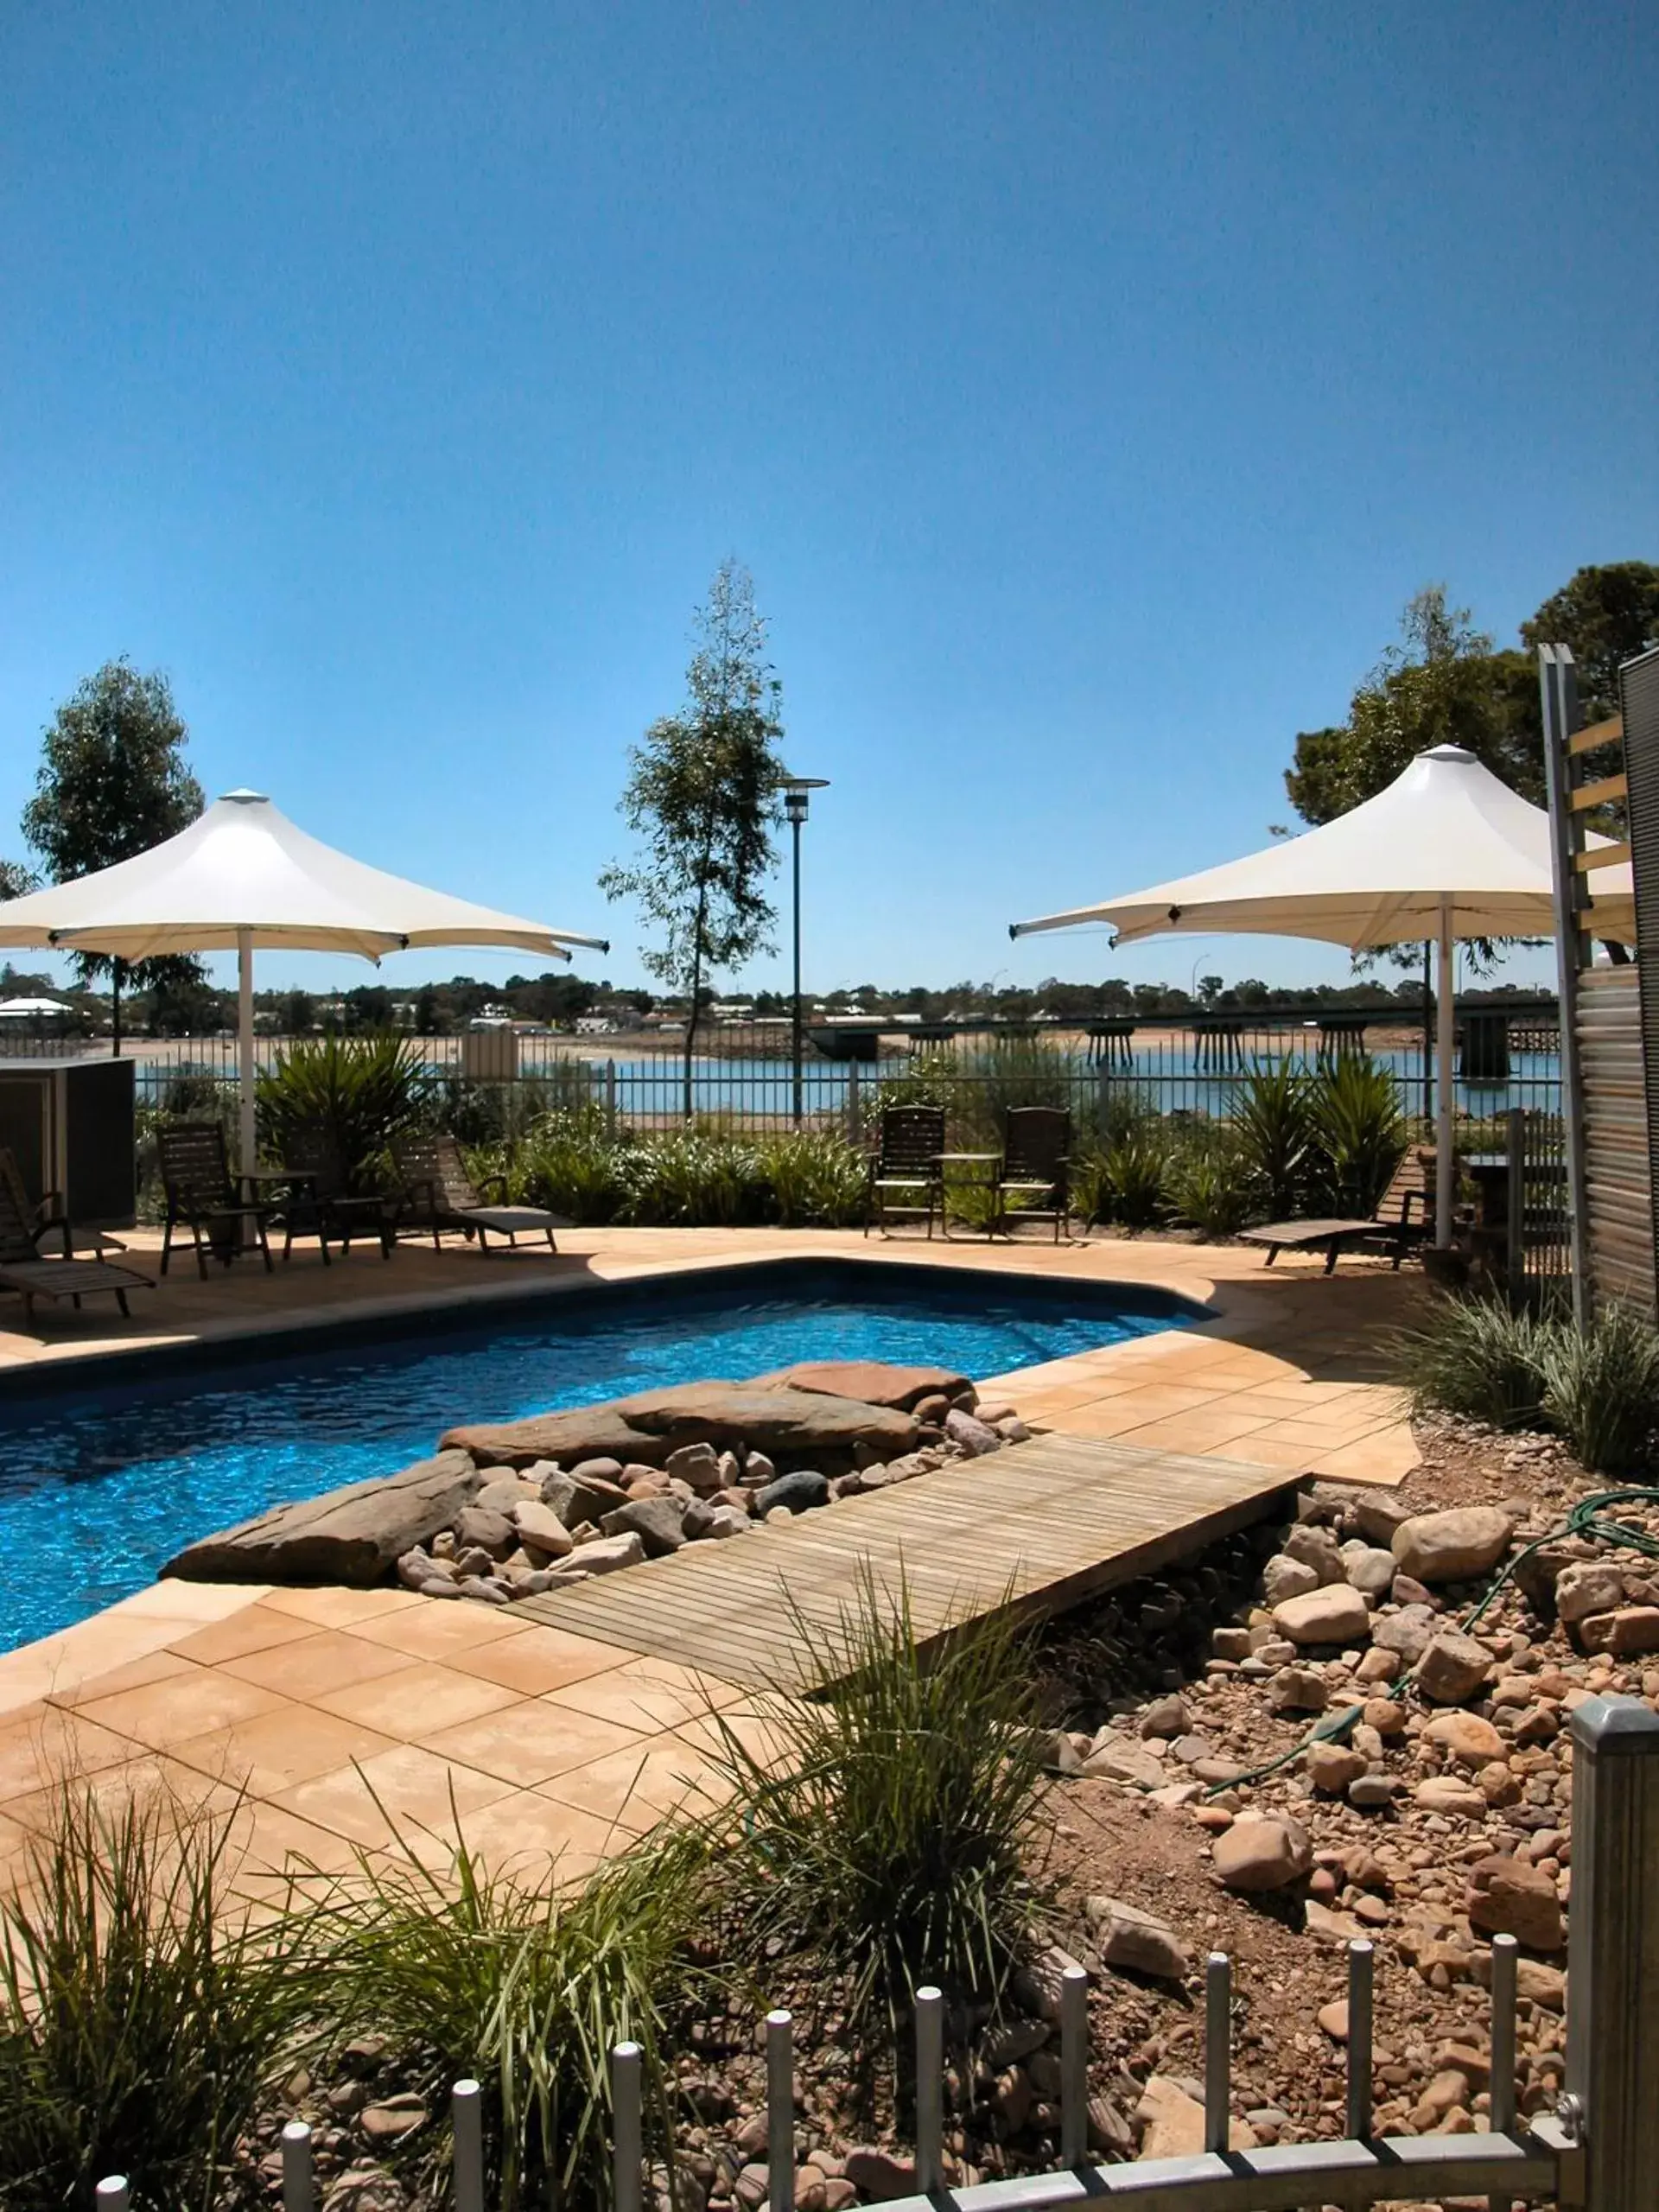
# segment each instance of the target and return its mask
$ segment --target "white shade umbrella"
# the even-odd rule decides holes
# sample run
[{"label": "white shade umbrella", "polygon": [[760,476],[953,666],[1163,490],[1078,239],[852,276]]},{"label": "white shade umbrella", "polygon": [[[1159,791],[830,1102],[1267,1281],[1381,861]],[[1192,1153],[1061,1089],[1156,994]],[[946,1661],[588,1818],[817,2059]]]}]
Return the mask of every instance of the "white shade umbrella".
[{"label": "white shade umbrella", "polygon": [[239,789],[219,798],[186,830],[140,855],[105,869],[0,904],[0,944],[96,952],[136,962],[158,956],[234,949],[238,955],[240,1128],[244,1165],[253,1160],[252,955],[258,947],[346,952],[377,960],[385,953],[410,947],[468,944],[517,947],[565,961],[573,945],[607,951],[607,941],[556,930],[421,886],[359,861],[302,831],[264,795]]},{"label": "white shade umbrella", "polygon": [[[1338,943],[1351,950],[1434,938],[1439,945],[1436,1236],[1443,1246],[1450,1241],[1452,1195],[1452,944],[1458,938],[1553,935],[1554,926],[1551,830],[1548,813],[1521,798],[1466,749],[1446,745],[1421,753],[1382,792],[1325,825],[1228,864],[1074,910],[1012,925],[1011,937],[1103,921],[1113,926],[1118,944],[1164,933],[1287,935]],[[1593,873],[1594,899],[1584,925],[1597,937],[1634,942],[1634,901],[1630,868],[1625,865]]]}]

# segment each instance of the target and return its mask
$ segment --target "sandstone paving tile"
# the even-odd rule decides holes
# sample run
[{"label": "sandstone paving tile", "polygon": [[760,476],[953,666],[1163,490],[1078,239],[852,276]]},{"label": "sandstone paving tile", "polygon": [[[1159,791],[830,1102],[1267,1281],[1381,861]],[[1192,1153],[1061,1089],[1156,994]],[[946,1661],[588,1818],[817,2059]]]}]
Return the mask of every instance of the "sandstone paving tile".
[{"label": "sandstone paving tile", "polygon": [[120,1611],[131,1617],[207,1623],[223,1619],[267,1596],[270,1586],[197,1581],[177,1577],[162,1579],[121,1601]]},{"label": "sandstone paving tile", "polygon": [[534,1697],[629,1662],[630,1655],[619,1647],[541,1624],[531,1624],[521,1632],[471,1649],[444,1655],[446,1666]]},{"label": "sandstone paving tile", "polygon": [[330,1586],[312,1588],[273,1588],[264,1601],[276,1610],[323,1628],[353,1628],[367,1633],[370,1627],[385,1624],[391,1618],[431,1602],[423,1599],[417,1592],[385,1588],[359,1589]]},{"label": "sandstone paving tile", "polygon": [[318,1634],[317,1624],[259,1601],[219,1622],[202,1627],[173,1643],[168,1649],[176,1656],[206,1664],[219,1664]]},{"label": "sandstone paving tile", "polygon": [[702,1818],[717,1810],[731,1796],[732,1783],[710,1760],[695,1748],[674,1738],[656,1738],[634,1750],[615,1753],[569,1770],[538,1786],[537,1793],[613,1824],[620,1833],[638,1835],[668,1817]]},{"label": "sandstone paving tile", "polygon": [[284,1703],[276,1693],[213,1669],[200,1668],[187,1676],[175,1676],[91,1700],[78,1709],[87,1717],[152,1749],[165,1750],[205,1732],[249,1722]]},{"label": "sandstone paving tile", "polygon": [[68,1708],[82,1706],[92,1699],[191,1674],[196,1662],[180,1656],[175,1647],[167,1647],[92,1675],[84,1680],[73,1681],[71,1687],[52,1694],[50,1702]]},{"label": "sandstone paving tile", "polygon": [[1322,1477],[1392,1485],[1401,1481],[1418,1465],[1421,1456],[1408,1430],[1386,1430],[1326,1452],[1314,1460],[1312,1471]]},{"label": "sandstone paving tile", "polygon": [[1197,1408],[1151,1420],[1143,1425],[1121,1432],[1126,1443],[1195,1455],[1238,1444],[1237,1458],[1249,1458],[1249,1443],[1255,1433],[1267,1425],[1263,1418],[1212,1408]]},{"label": "sandstone paving tile", "polygon": [[218,1729],[175,1745],[174,1756],[182,1763],[260,1797],[270,1796],[355,1759],[365,1759],[389,1747],[391,1739],[378,1732],[313,1707],[284,1701],[275,1709],[232,1726]]},{"label": "sandstone paving tile", "polygon": [[315,1630],[297,1639],[251,1651],[219,1662],[226,1673],[303,1702],[323,1700],[327,1694],[401,1669],[410,1664],[407,1654],[342,1630]]},{"label": "sandstone paving tile", "polygon": [[423,1831],[452,1840],[457,1815],[464,1826],[474,1812],[513,1791],[515,1784],[440,1757],[420,1746],[399,1743],[359,1762],[347,1764],[273,1796],[274,1803],[366,1849],[384,1849],[397,1834],[413,1839]]},{"label": "sandstone paving tile", "polygon": [[437,1662],[411,1661],[403,1653],[386,1652],[382,1655],[397,1662],[396,1669],[313,1697],[312,1702],[324,1711],[378,1731],[390,1738],[411,1741],[430,1736],[435,1730],[505,1709],[521,1700],[520,1691]]},{"label": "sandstone paving tile", "polygon": [[[1053,1419],[1049,1426],[1065,1433],[1084,1437],[1116,1438],[1176,1412],[1193,1409],[1188,1405],[1172,1407],[1157,1400],[1147,1405],[1138,1392],[1077,1408]],[[1192,1407],[1209,1402],[1202,1394],[1192,1394]]]},{"label": "sandstone paving tile", "polygon": [[359,1859],[358,1847],[350,1840],[274,1802],[249,1800],[227,1823],[226,1866],[232,1885],[239,1887],[249,1878],[290,1873],[304,1881],[304,1893],[315,1895],[317,1885],[308,1879],[313,1869],[321,1877],[332,1877],[355,1870]]},{"label": "sandstone paving tile", "polygon": [[[141,1751],[119,1765],[102,1769],[75,1782],[76,1798],[90,1801],[105,1820],[119,1818],[130,1803],[160,1804],[186,1818],[196,1812],[228,1815],[239,1802],[240,1793],[219,1779],[203,1774],[162,1754]],[[60,1786],[6,1802],[0,1810],[6,1817],[38,1834],[50,1830],[59,1816],[64,1795]]]},{"label": "sandstone paving tile", "polygon": [[641,1732],[600,1716],[580,1713],[539,1698],[523,1701],[498,1713],[438,1731],[423,1740],[441,1758],[478,1768],[526,1789],[565,1770],[641,1740]]},{"label": "sandstone paving tile", "polygon": [[550,1693],[538,1702],[611,1720],[639,1732],[654,1732],[696,1717],[709,1710],[709,1703],[688,1673],[677,1680],[655,1675],[643,1665],[631,1663]]},{"label": "sandstone paving tile", "polygon": [[44,1705],[28,1716],[9,1720],[0,1730],[0,1802],[117,1765],[134,1756],[131,1738],[57,1706]]},{"label": "sandstone paving tile", "polygon": [[612,1822],[528,1790],[518,1790],[470,1816],[466,1824],[467,1847],[493,1873],[530,1886],[542,1887],[577,1881],[627,1840]]},{"label": "sandstone paving tile", "polygon": [[448,1659],[454,1655],[526,1633],[531,1623],[512,1618],[510,1607],[492,1608],[467,1599],[439,1600],[410,1593],[414,1604],[390,1617],[365,1622],[353,1632],[417,1658]]}]

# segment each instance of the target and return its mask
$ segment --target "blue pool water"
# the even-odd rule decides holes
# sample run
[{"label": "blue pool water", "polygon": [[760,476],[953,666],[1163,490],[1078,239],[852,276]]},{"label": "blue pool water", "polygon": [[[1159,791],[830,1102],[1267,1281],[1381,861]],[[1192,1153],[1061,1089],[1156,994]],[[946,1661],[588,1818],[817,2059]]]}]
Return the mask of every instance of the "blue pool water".
[{"label": "blue pool water", "polygon": [[144,1586],[182,1545],[276,1504],[393,1470],[430,1452],[447,1427],[588,1403],[669,1382],[747,1377],[799,1360],[857,1357],[939,1363],[982,1378],[1203,1318],[1203,1308],[1141,1287],[1035,1283],[890,1265],[787,1261],[702,1276],[693,1286],[610,1286],[526,1302],[481,1323],[431,1318],[418,1332],[351,1344],[336,1333],[236,1366],[150,1362],[102,1388],[79,1382],[51,1398],[0,1398],[0,1650],[49,1633]]}]

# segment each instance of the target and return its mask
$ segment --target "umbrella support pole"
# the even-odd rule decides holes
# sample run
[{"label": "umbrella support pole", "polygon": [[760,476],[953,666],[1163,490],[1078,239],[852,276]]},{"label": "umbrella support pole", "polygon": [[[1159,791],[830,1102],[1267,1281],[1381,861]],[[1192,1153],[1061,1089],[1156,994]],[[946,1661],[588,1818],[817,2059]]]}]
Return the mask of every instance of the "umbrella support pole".
[{"label": "umbrella support pole", "polygon": [[[239,928],[237,934],[238,962],[238,1169],[251,1171],[256,1164],[256,1116],[255,1098],[252,931]],[[241,1227],[245,1249],[256,1242],[253,1221],[245,1217]]]},{"label": "umbrella support pole", "polygon": [[1451,1247],[1455,1194],[1455,1167],[1453,1146],[1454,1101],[1453,1087],[1455,955],[1452,926],[1451,901],[1443,896],[1440,909],[1438,977],[1439,988],[1436,1006],[1437,1065],[1435,1218],[1434,1243],[1442,1251]]}]

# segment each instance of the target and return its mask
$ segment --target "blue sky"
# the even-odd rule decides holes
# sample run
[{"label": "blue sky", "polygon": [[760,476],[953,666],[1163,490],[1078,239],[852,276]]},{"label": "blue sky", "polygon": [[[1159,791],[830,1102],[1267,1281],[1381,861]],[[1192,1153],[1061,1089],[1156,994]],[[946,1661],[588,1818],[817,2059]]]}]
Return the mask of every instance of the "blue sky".
[{"label": "blue sky", "polygon": [[[1007,943],[1004,925],[1249,850],[1287,810],[1280,779],[1295,730],[1338,718],[1413,589],[1440,577],[1502,638],[1583,562],[1659,556],[1656,16],[1649,6],[1480,5],[902,4],[609,4],[22,5],[0,6],[0,852],[30,787],[41,726],[82,674],[117,652],[170,672],[207,790],[256,784],[308,828],[378,863],[615,942],[611,976],[637,981],[637,926],[594,881],[626,842],[615,807],[630,741],[679,699],[691,611],[728,551],[752,569],[784,683],[790,761],[830,779],[806,836],[808,985],[1101,976],[1340,977],[1346,957],[1285,941],[1220,939],[1109,954],[1103,934]],[[522,969],[524,956],[464,954],[389,961],[386,979]],[[365,979],[357,964],[264,957],[260,981]]]}]

